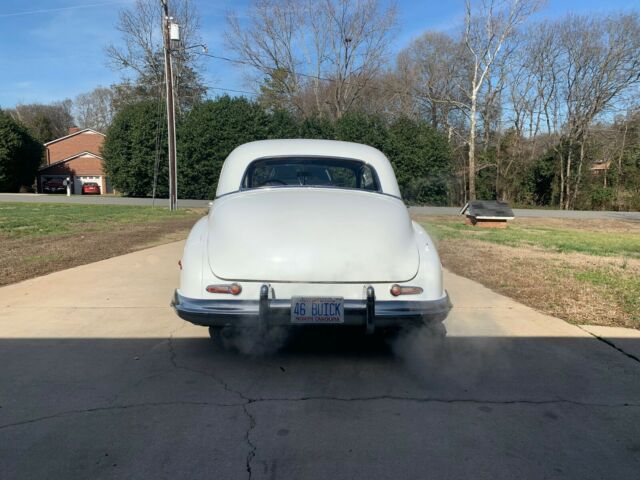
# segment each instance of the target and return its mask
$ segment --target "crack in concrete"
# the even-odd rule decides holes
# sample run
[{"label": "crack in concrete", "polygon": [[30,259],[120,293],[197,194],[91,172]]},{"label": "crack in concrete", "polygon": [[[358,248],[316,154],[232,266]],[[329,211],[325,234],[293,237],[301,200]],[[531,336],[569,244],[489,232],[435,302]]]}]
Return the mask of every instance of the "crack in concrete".
[{"label": "crack in concrete", "polygon": [[626,351],[620,347],[614,344],[615,343],[588,330],[579,325],[575,325],[579,328],[593,337],[598,340],[621,353],[631,359],[639,363],[640,363],[640,358]]},{"label": "crack in concrete", "polygon": [[248,426],[244,436],[248,449],[245,465],[249,480],[252,478],[252,461],[256,454],[257,446],[250,441],[250,433],[255,427],[256,423],[255,418],[247,409],[248,404],[252,403],[252,399],[245,396],[241,391],[234,389],[224,380],[209,372],[204,371],[181,365],[177,362],[177,353],[173,341],[174,330],[170,335],[168,339],[168,343],[170,355],[170,362],[174,368],[205,376],[220,385],[225,391],[238,396],[244,402],[240,404],[248,422]]},{"label": "crack in concrete", "polygon": [[66,416],[84,414],[90,414],[108,411],[114,411],[138,408],[160,407],[171,406],[190,406],[213,407],[223,408],[230,407],[243,407],[244,403],[227,403],[188,401],[172,401],[170,402],[147,402],[131,404],[113,405],[102,407],[94,407],[83,409],[68,410],[49,415],[7,424],[0,425],[0,430],[3,429],[16,426],[21,426]]},{"label": "crack in concrete", "polygon": [[168,344],[170,355],[170,362],[174,368],[205,376],[212,380],[219,385],[226,391],[238,396],[243,400],[247,401],[251,399],[245,397],[243,393],[230,387],[228,383],[210,372],[205,371],[193,368],[178,364],[177,359],[176,361],[177,355],[173,342],[173,333],[168,339]]},{"label": "crack in concrete", "polygon": [[252,461],[256,454],[257,447],[251,440],[250,436],[253,429],[255,428],[256,424],[255,416],[250,413],[248,409],[249,401],[242,407],[245,414],[249,420],[249,427],[245,433],[245,441],[249,447],[246,459],[246,470],[248,475],[248,479],[251,480],[252,476]]},{"label": "crack in concrete", "polygon": [[250,432],[255,429],[256,423],[255,416],[248,411],[248,407],[255,404],[273,402],[295,402],[318,401],[357,402],[379,401],[384,400],[423,403],[495,405],[542,405],[565,404],[586,407],[611,408],[635,408],[640,407],[640,403],[623,402],[617,403],[584,402],[562,398],[542,400],[512,399],[505,400],[491,399],[418,397],[385,395],[358,397],[319,396],[247,398],[240,402],[231,403],[192,401],[149,402],[70,410],[13,423],[0,425],[0,429],[16,426],[20,426],[71,415],[103,412],[140,408],[172,406],[194,406],[228,408],[241,407],[249,420],[249,427],[245,436],[247,442],[251,448],[250,457],[254,458],[256,446],[249,439]]},{"label": "crack in concrete", "polygon": [[343,402],[359,402],[387,400],[421,403],[464,404],[491,405],[542,405],[565,404],[586,407],[621,408],[628,407],[640,407],[640,403],[632,403],[628,402],[614,403],[585,402],[563,398],[534,400],[522,399],[510,399],[506,400],[492,399],[456,398],[420,397],[385,395],[368,396],[358,397],[345,397],[317,395],[319,396],[291,397],[278,397],[252,398],[245,404],[249,405],[257,403],[276,402],[330,401]]},{"label": "crack in concrete", "polygon": [[[147,402],[70,410],[13,423],[0,425],[0,429],[24,425],[71,415],[140,408],[172,406],[196,406],[225,408],[238,407],[243,409],[249,420],[249,428],[247,432],[252,431],[256,425],[255,417],[247,409],[250,405],[272,402],[295,402],[318,401],[357,402],[379,401],[384,400],[424,403],[495,405],[542,405],[565,404],[586,407],[611,408],[635,408],[640,407],[640,403],[623,402],[617,403],[584,402],[567,399],[530,400],[524,399],[499,400],[495,399],[453,398],[421,397],[413,397],[386,395],[359,397],[339,397],[318,395],[320,396],[257,398],[249,398],[241,402],[232,403],[193,401]],[[246,438],[253,450],[255,446],[249,441],[247,433]]]}]

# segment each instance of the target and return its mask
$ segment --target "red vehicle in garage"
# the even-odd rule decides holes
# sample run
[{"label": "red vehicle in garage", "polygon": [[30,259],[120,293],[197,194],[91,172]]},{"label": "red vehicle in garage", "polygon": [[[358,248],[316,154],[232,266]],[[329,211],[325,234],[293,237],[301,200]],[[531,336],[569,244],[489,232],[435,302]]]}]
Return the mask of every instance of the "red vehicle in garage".
[{"label": "red vehicle in garage", "polygon": [[83,195],[88,194],[95,194],[99,195],[101,194],[100,187],[97,183],[93,182],[87,182],[82,185],[82,193]]}]

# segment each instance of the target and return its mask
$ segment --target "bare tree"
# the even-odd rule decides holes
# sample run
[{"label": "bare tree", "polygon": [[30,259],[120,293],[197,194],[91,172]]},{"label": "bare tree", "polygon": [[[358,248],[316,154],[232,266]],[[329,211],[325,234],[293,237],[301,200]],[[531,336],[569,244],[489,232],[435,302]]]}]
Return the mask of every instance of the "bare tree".
[{"label": "bare tree", "polygon": [[11,117],[27,126],[38,140],[44,143],[63,136],[67,135],[70,127],[74,125],[72,113],[72,101],[69,99],[49,104],[18,104],[13,109],[7,110]]},{"label": "bare tree", "polygon": [[114,114],[113,103],[113,99],[114,93],[112,89],[103,87],[98,87],[91,91],[78,95],[74,102],[74,108],[77,125],[82,128],[91,128],[101,132],[105,132],[111,123]]},{"label": "bare tree", "polygon": [[527,19],[542,3],[538,0],[482,0],[477,8],[473,8],[471,1],[466,0],[464,43],[470,55],[472,67],[469,87],[466,91],[469,112],[468,157],[469,187],[469,199],[474,200],[476,196],[476,161],[475,154],[479,95],[494,65],[500,58],[505,56],[503,48],[508,38],[513,34],[515,29]]},{"label": "bare tree", "polygon": [[464,52],[464,45],[446,34],[428,31],[416,39],[404,50],[398,55],[398,70],[400,77],[400,83],[407,97],[407,103],[413,103],[418,117],[427,119],[434,128],[443,128],[447,131],[450,141],[453,133],[450,116],[453,112],[465,106],[463,102],[463,92],[468,82],[469,72]]},{"label": "bare tree", "polygon": [[[461,187],[469,182],[469,197],[473,198],[476,174],[482,169],[495,169],[495,178],[491,172],[483,176],[483,187],[489,188],[494,180],[497,198],[534,202],[536,194],[544,195],[545,202],[558,201],[562,208],[572,208],[580,202],[586,206],[590,200],[582,195],[581,185],[593,186],[595,177],[587,176],[588,162],[597,156],[612,160],[612,181],[599,178],[600,186],[614,187],[618,205],[630,205],[628,185],[634,185],[636,175],[633,161],[622,161],[633,156],[629,151],[635,143],[633,130],[626,125],[609,127],[615,113],[632,111],[640,90],[640,24],[638,12],[582,17],[570,16],[560,20],[524,24],[525,20],[538,7],[539,2],[477,0],[476,9],[467,1],[465,29],[459,37],[433,32],[423,34],[398,55],[396,69],[387,76],[393,84],[387,90],[400,92],[390,104],[398,113],[429,121],[434,127],[448,134],[454,155],[453,160]],[[531,185],[533,168],[538,170],[540,185],[548,185],[549,192],[535,194],[523,185]],[[482,144],[482,157],[476,152]],[[617,134],[605,134],[613,128]]]},{"label": "bare tree", "polygon": [[396,70],[396,87],[401,93],[398,104],[404,115],[427,121],[435,128],[440,130],[446,135],[452,151],[452,159],[456,181],[453,186],[460,204],[467,201],[467,161],[466,134],[468,127],[468,107],[465,96],[470,76],[470,66],[464,45],[461,40],[444,33],[427,31],[415,40],[398,55]]},{"label": "bare tree", "polygon": [[[553,57],[555,50],[555,30],[542,22],[519,31],[512,46],[513,52],[509,57],[508,68],[504,79],[506,96],[503,100],[502,124],[507,126],[504,142],[499,142],[496,155],[496,196],[503,200],[512,200],[517,193],[519,177],[531,168],[542,147],[548,145],[550,136],[557,127],[552,121],[551,104],[558,86],[555,76]],[[545,142],[539,138],[541,131],[546,133]]]},{"label": "bare tree", "polygon": [[251,80],[261,82],[266,78],[268,87],[288,100],[289,108],[303,115],[326,115],[338,118],[355,106],[371,81],[381,74],[389,47],[389,40],[395,26],[396,16],[394,7],[382,8],[377,0],[328,0],[299,2],[292,0],[257,0],[251,6],[247,21],[241,22],[235,14],[228,17],[227,43],[246,65],[252,66],[258,75]]},{"label": "bare tree", "polygon": [[567,145],[564,160],[564,209],[572,208],[580,189],[585,157],[585,143],[590,125],[596,117],[606,111],[627,92],[640,83],[640,18],[637,13],[611,15],[603,19],[569,16],[558,24],[560,35],[560,93],[564,118],[564,135]]},{"label": "bare tree", "polygon": [[[162,10],[159,0],[136,0],[132,6],[121,10],[116,28],[120,32],[122,40],[121,44],[111,44],[106,47],[109,66],[125,73],[125,84],[135,88],[121,90],[120,94],[130,94],[134,99],[145,95],[153,99],[162,95],[164,82],[163,50],[161,30],[162,20]],[[176,45],[173,51],[174,71],[174,87],[178,109],[185,108],[201,99],[207,89],[202,84],[196,50],[184,48],[202,43],[198,33],[200,26],[199,14],[191,0],[171,0],[170,5],[170,14],[180,26],[180,45]]]},{"label": "bare tree", "polygon": [[225,35],[229,47],[247,64],[256,69],[258,73],[254,81],[259,82],[266,78],[262,91],[269,91],[271,95],[279,97],[299,111],[303,110],[299,97],[302,80],[298,74],[298,68],[301,64],[300,52],[295,50],[301,36],[301,26],[305,20],[304,10],[296,0],[258,0],[252,4],[248,17],[248,22],[241,23],[236,14],[228,14],[228,29]]},{"label": "bare tree", "polygon": [[412,102],[407,101],[420,111],[421,116],[429,119],[434,127],[446,129],[449,140],[463,141],[467,149],[457,148],[458,152],[465,155],[466,170],[457,169],[462,176],[465,189],[468,181],[468,196],[464,195],[462,200],[476,199],[476,176],[478,171],[485,168],[497,168],[497,161],[477,165],[476,153],[477,133],[481,124],[483,137],[483,151],[486,155],[490,145],[492,132],[500,135],[502,115],[502,95],[511,71],[514,67],[511,58],[518,44],[512,39],[516,30],[540,4],[540,0],[483,0],[474,5],[468,0],[466,4],[465,28],[459,38],[436,32],[426,32],[399,55],[398,64],[403,86]]}]

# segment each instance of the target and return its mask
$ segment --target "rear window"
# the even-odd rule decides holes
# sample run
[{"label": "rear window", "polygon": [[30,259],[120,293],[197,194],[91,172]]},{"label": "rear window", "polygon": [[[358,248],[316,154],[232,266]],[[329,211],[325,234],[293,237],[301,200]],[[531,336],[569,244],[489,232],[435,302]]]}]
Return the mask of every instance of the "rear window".
[{"label": "rear window", "polygon": [[380,191],[379,183],[376,172],[370,165],[358,160],[323,157],[278,157],[260,159],[253,162],[248,167],[242,182],[242,189],[249,189],[267,187],[293,187],[306,186],[360,189],[371,191]]}]

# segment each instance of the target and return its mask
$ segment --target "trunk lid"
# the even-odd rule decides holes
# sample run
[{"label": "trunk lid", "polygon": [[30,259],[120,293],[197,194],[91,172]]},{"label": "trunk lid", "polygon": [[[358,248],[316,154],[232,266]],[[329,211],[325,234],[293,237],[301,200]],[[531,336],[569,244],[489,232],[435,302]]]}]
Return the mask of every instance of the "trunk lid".
[{"label": "trunk lid", "polygon": [[376,193],[348,190],[316,188],[274,188],[242,192],[218,199],[214,204],[209,217],[208,257],[211,270],[219,279],[273,282],[363,282],[401,282],[410,280],[416,275],[420,258],[413,236],[413,228],[406,207],[400,199]]}]

